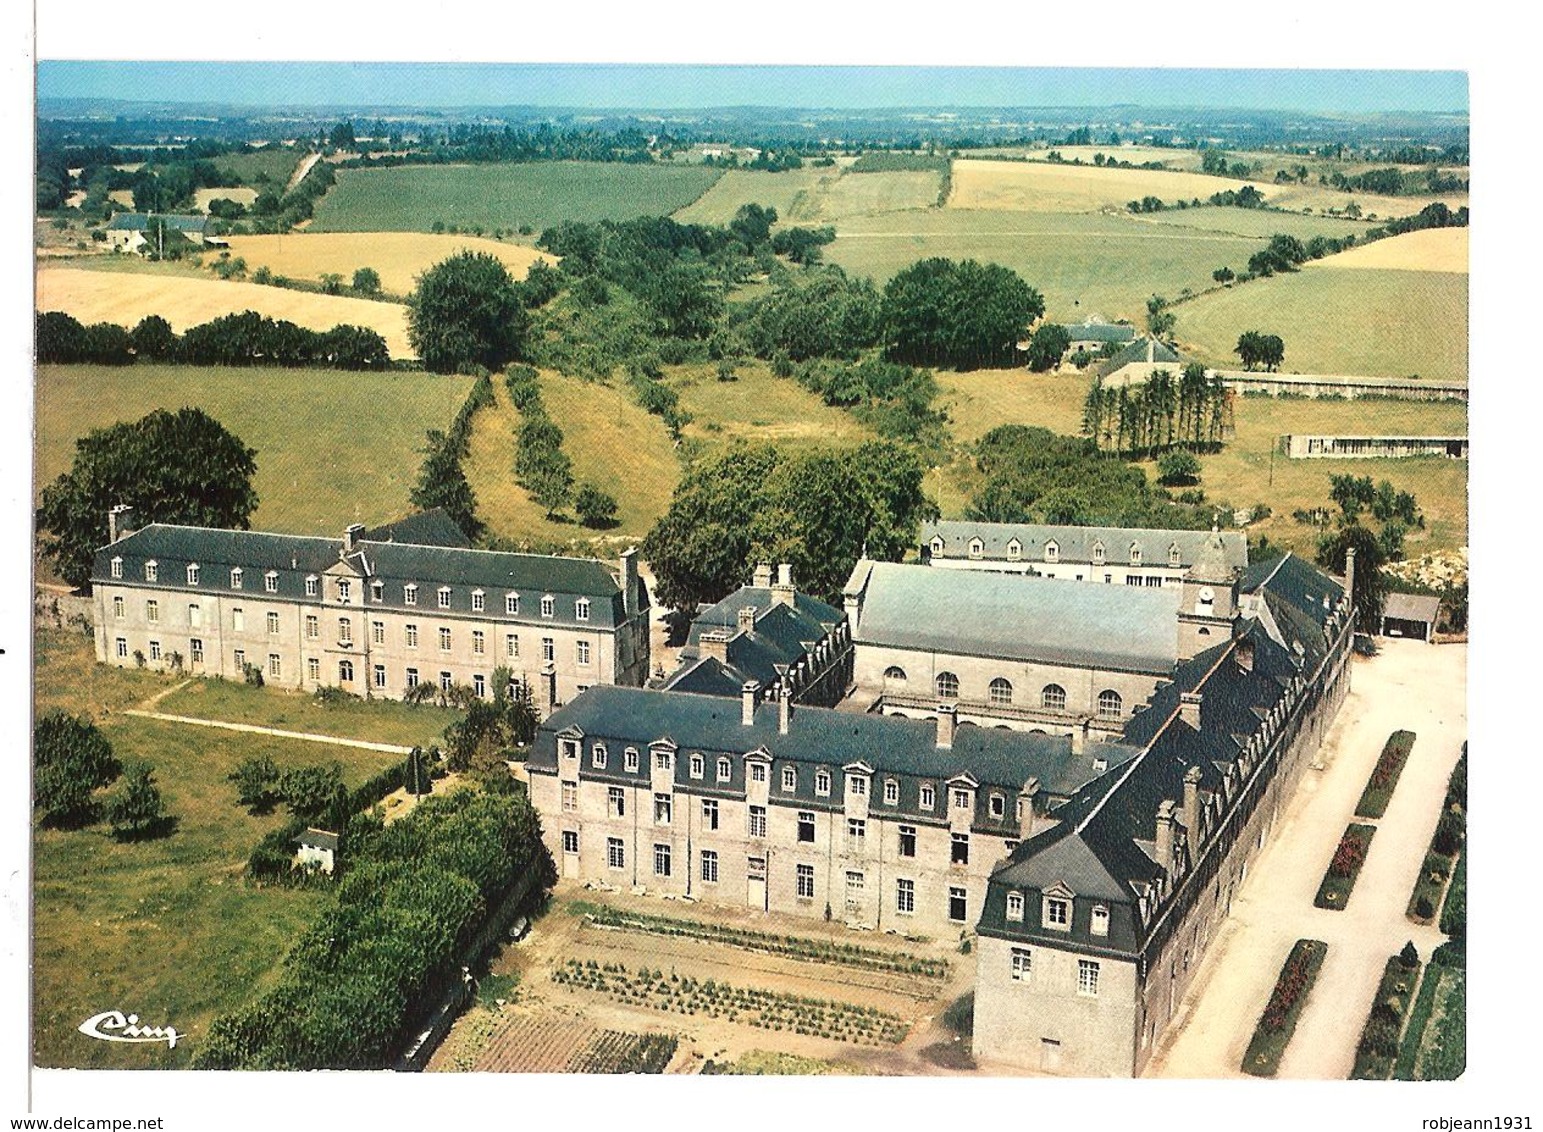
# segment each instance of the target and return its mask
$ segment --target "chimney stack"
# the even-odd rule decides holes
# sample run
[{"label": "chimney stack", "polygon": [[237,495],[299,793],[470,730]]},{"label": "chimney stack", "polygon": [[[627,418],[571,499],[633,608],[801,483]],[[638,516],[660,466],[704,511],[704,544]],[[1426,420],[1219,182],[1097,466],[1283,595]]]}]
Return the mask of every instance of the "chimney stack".
[{"label": "chimney stack", "polygon": [[629,618],[637,612],[639,607],[637,590],[639,583],[637,561],[638,549],[634,546],[623,552],[620,557],[620,585],[622,590],[624,614]]},{"label": "chimney stack", "polygon": [[1183,822],[1186,828],[1192,860],[1197,852],[1201,835],[1200,826],[1201,815],[1200,796],[1200,784],[1203,774],[1198,766],[1191,766],[1184,776]]},{"label": "chimney stack", "polygon": [[772,583],[772,569],[769,563],[759,563],[753,569],[753,586],[757,588],[769,588]]},{"label": "chimney stack", "polygon": [[745,606],[738,611],[738,628],[741,633],[751,633],[754,629],[756,610],[754,606]]},{"label": "chimney stack", "polygon": [[940,704],[937,708],[937,729],[936,746],[941,749],[951,749],[957,727],[957,706],[953,704]]},{"label": "chimney stack", "polygon": [[727,663],[727,648],[730,636],[727,630],[721,629],[714,629],[703,632],[699,637],[698,646],[702,657],[710,657],[722,663]]},{"label": "chimney stack", "polygon": [[1170,885],[1176,880],[1175,844],[1173,827],[1174,819],[1174,802],[1168,798],[1160,802],[1157,812],[1155,844],[1158,864],[1167,872]]},{"label": "chimney stack", "polygon": [[114,543],[134,532],[137,526],[137,518],[135,508],[130,505],[120,503],[112,507],[109,512],[109,543]]},{"label": "chimney stack", "polygon": [[1202,694],[1198,692],[1181,692],[1179,714],[1181,721],[1198,732],[1201,726],[1201,714]]},{"label": "chimney stack", "polygon": [[785,735],[789,733],[792,712],[791,697],[788,690],[784,687],[778,700],[779,734]]},{"label": "chimney stack", "polygon": [[779,564],[777,582],[772,588],[773,601],[783,605],[790,606],[794,604],[795,589],[793,584],[791,564]]},{"label": "chimney stack", "polygon": [[1354,547],[1349,547],[1346,552],[1345,582],[1346,598],[1351,604],[1353,610],[1356,563],[1356,551]]},{"label": "chimney stack", "polygon": [[545,706],[545,714],[549,715],[557,709],[557,681],[554,661],[547,661],[542,664],[540,675],[544,694]]},{"label": "chimney stack", "polygon": [[346,555],[354,553],[365,528],[362,524],[355,523],[350,525],[345,529],[343,541],[343,554]]},{"label": "chimney stack", "polygon": [[753,726],[760,684],[756,681],[752,680],[743,683],[741,696],[742,710],[741,720],[742,726]]},{"label": "chimney stack", "polygon": [[1034,834],[1035,820],[1034,809],[1040,789],[1038,777],[1030,777],[1025,782],[1018,799],[1021,810],[1019,817],[1019,830],[1020,840],[1028,840]]}]

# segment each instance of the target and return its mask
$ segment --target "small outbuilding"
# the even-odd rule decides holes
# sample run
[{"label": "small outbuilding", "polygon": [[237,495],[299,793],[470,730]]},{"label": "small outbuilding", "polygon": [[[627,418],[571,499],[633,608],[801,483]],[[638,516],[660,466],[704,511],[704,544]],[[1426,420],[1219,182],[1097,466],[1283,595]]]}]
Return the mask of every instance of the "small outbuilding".
[{"label": "small outbuilding", "polygon": [[303,869],[320,871],[330,874],[334,871],[338,839],[338,834],[313,828],[308,828],[293,841],[296,847],[295,864]]},{"label": "small outbuilding", "polygon": [[1381,635],[1389,637],[1414,638],[1428,642],[1432,640],[1439,613],[1439,600],[1436,596],[1402,593],[1387,594],[1382,620]]}]

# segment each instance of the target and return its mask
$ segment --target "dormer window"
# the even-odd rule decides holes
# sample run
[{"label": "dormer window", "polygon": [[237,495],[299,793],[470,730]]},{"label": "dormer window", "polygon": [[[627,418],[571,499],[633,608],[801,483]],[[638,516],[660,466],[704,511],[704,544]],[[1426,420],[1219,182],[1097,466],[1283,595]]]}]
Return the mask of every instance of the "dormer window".
[{"label": "dormer window", "polygon": [[437,596],[438,608],[447,609],[451,607],[451,597],[452,591],[450,586],[441,586],[437,591]]},{"label": "dormer window", "polygon": [[1057,543],[1053,540],[1046,543],[1044,549],[1044,560],[1048,563],[1054,563],[1058,562],[1059,548]]},{"label": "dormer window", "polygon": [[506,615],[517,615],[519,611],[519,603],[520,599],[518,593],[507,593],[505,601]]},{"label": "dormer window", "polygon": [[192,563],[187,566],[186,571],[186,580],[188,585],[195,586],[199,584],[200,572],[200,566],[196,563]]},{"label": "dormer window", "polygon": [[265,592],[276,593],[278,589],[278,572],[270,570],[265,573],[264,578],[264,586]]},{"label": "dormer window", "polygon": [[797,774],[795,768],[791,767],[784,767],[782,771],[782,780],[781,787],[784,792],[792,792],[796,791],[797,785]]},{"label": "dormer window", "polygon": [[384,583],[378,580],[371,582],[370,590],[372,602],[382,602],[384,599]]},{"label": "dormer window", "polygon": [[977,537],[971,539],[968,544],[968,556],[973,559],[978,559],[983,556],[984,546],[983,541]]},{"label": "dormer window", "polygon": [[479,589],[472,592],[471,599],[471,605],[473,612],[485,612],[485,592]]},{"label": "dormer window", "polygon": [[765,763],[759,762],[754,762],[750,764],[749,771],[750,781],[758,783],[762,783],[766,781],[767,773],[767,768]]},{"label": "dormer window", "polygon": [[308,575],[305,580],[305,595],[308,597],[317,597],[319,594],[319,578],[315,575]]},{"label": "dormer window", "polygon": [[1105,562],[1105,546],[1100,542],[1095,542],[1092,551],[1092,562],[1096,565],[1103,565]]},{"label": "dormer window", "polygon": [[1018,892],[1009,892],[1006,898],[1006,919],[1013,921],[1022,921],[1024,913],[1024,899],[1022,894]]},{"label": "dormer window", "polygon": [[846,776],[847,791],[854,796],[866,796],[868,782],[866,777],[858,774],[850,774]]},{"label": "dormer window", "polygon": [[1169,547],[1168,556],[1169,566],[1176,568],[1180,566],[1181,562],[1181,555],[1179,546],[1174,544]]},{"label": "dormer window", "polygon": [[732,764],[730,759],[726,757],[721,757],[717,760],[716,769],[716,777],[718,782],[727,782],[731,780],[732,774]]},{"label": "dormer window", "polygon": [[920,786],[919,793],[919,805],[921,809],[930,811],[934,809],[935,805],[935,797],[936,791],[934,785],[930,783],[925,783]]},{"label": "dormer window", "polygon": [[1069,900],[1059,897],[1047,896],[1044,902],[1042,922],[1044,927],[1061,931],[1070,931],[1070,924],[1071,904]]},{"label": "dormer window", "polygon": [[234,590],[242,590],[244,581],[244,574],[242,568],[236,567],[230,570],[229,578],[230,582],[230,588]]},{"label": "dormer window", "polygon": [[1103,905],[1097,905],[1092,908],[1090,926],[1091,934],[1099,936],[1107,936],[1109,932],[1110,913],[1108,907]]},{"label": "dormer window", "polygon": [[121,579],[123,576],[123,560],[121,556],[115,556],[110,563],[110,574],[113,579]]},{"label": "dormer window", "polygon": [[628,747],[624,753],[624,767],[627,772],[636,772],[639,768],[639,753],[636,748]]},{"label": "dormer window", "polygon": [[945,547],[945,542],[941,536],[935,536],[931,543],[931,550],[934,555],[940,555],[944,553]]},{"label": "dormer window", "polygon": [[577,621],[586,621],[590,620],[591,603],[588,598],[578,598],[575,604],[575,616]]},{"label": "dormer window", "polygon": [[541,616],[547,618],[553,617],[555,612],[555,600],[553,596],[549,594],[541,597],[540,608]]},{"label": "dormer window", "polygon": [[1142,562],[1142,554],[1140,546],[1136,543],[1132,543],[1129,549],[1129,564],[1132,566],[1140,566]]},{"label": "dormer window", "polygon": [[1007,555],[1010,560],[1016,560],[1020,559],[1022,550],[1022,544],[1018,539],[1014,538],[1007,543]]},{"label": "dormer window", "polygon": [[897,780],[893,779],[886,779],[884,784],[883,793],[884,802],[888,805],[896,805],[899,801],[899,784]]},{"label": "dormer window", "polygon": [[404,585],[403,592],[403,600],[405,605],[414,606],[418,605],[418,586],[414,583],[409,583]]},{"label": "dormer window", "polygon": [[951,799],[953,808],[958,809],[972,809],[971,791],[966,788],[956,788],[951,789]]},{"label": "dormer window", "polygon": [[815,789],[818,796],[829,796],[831,788],[831,776],[829,771],[822,768],[816,772],[815,781]]},{"label": "dormer window", "polygon": [[339,579],[337,582],[337,595],[339,603],[348,604],[351,600],[351,582],[346,579]]}]

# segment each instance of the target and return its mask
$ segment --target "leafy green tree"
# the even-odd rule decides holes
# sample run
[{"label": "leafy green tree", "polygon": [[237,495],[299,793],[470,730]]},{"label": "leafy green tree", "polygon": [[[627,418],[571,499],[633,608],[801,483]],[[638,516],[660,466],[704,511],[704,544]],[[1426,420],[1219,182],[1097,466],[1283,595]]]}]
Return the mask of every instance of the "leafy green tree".
[{"label": "leafy green tree", "polygon": [[476,513],[476,500],[461,464],[462,449],[456,440],[437,430],[427,430],[424,452],[425,459],[420,468],[418,480],[410,492],[409,499],[414,506],[423,510],[442,508],[470,540],[480,536],[484,528]]},{"label": "leafy green tree", "polygon": [[142,319],[130,333],[131,347],[137,357],[160,361],[172,359],[176,354],[178,343],[177,337],[168,321],[159,315],[149,315]]},{"label": "leafy green tree", "polygon": [[1284,357],[1284,343],[1278,336],[1265,334],[1257,331],[1247,331],[1240,336],[1233,352],[1238,354],[1247,370],[1252,370],[1261,365],[1268,371],[1273,371],[1282,364]]},{"label": "leafy green tree", "polygon": [[1183,450],[1176,450],[1165,453],[1158,459],[1159,484],[1166,486],[1188,486],[1199,482],[1201,467],[1198,459],[1190,452]]},{"label": "leafy green tree", "polygon": [[1027,356],[1029,368],[1035,372],[1045,372],[1057,366],[1071,344],[1071,335],[1063,325],[1052,323],[1044,323],[1036,329],[1029,345]]},{"label": "leafy green tree", "polygon": [[714,328],[723,311],[723,301],[703,270],[683,265],[675,265],[668,268],[643,289],[642,299],[658,320],[663,333],[676,338],[693,339],[706,338]]},{"label": "leafy green tree", "polygon": [[248,807],[253,813],[267,813],[281,799],[280,772],[270,756],[245,758],[227,778],[236,785],[238,804]]},{"label": "leafy green tree", "polygon": [[816,271],[789,275],[768,293],[733,311],[731,324],[742,330],[751,350],[760,358],[775,358],[779,353],[794,362],[819,357],[851,359],[880,341],[882,330],[882,308],[880,295],[868,279],[850,279],[839,267],[827,267]]},{"label": "leafy green tree", "polygon": [[1029,325],[1044,314],[1044,298],[1013,271],[1000,265],[932,258],[918,262],[896,274],[884,287],[883,302],[887,357],[896,362],[924,365],[948,365],[963,369],[1010,362]]},{"label": "leafy green tree", "polygon": [[279,793],[295,818],[313,824],[320,820],[336,820],[346,813],[347,792],[343,782],[341,764],[333,763],[329,765],[315,765],[284,770],[279,777]]},{"label": "leafy green tree", "polygon": [[121,774],[121,767],[108,740],[87,716],[74,717],[56,709],[40,717],[34,725],[33,755],[34,759],[33,805],[40,813],[43,824],[54,826],[75,826],[89,821],[94,815],[93,793],[109,784]]},{"label": "leafy green tree", "polygon": [[595,528],[608,527],[614,523],[618,505],[616,499],[591,484],[586,483],[580,486],[574,501],[574,508],[584,526]]},{"label": "leafy green tree", "polygon": [[1320,539],[1316,556],[1317,564],[1339,576],[1344,576],[1348,550],[1353,547],[1356,552],[1356,569],[1352,594],[1357,616],[1356,624],[1359,631],[1375,633],[1379,630],[1389,584],[1383,570],[1386,560],[1378,535],[1352,521]]},{"label": "leafy green tree", "polygon": [[164,824],[165,814],[161,793],[155,782],[151,766],[143,761],[126,766],[122,783],[109,797],[104,808],[104,815],[110,824],[114,837],[123,840],[137,840],[153,834]]},{"label": "leafy green tree", "polygon": [[333,149],[348,149],[356,144],[356,136],[352,122],[344,121],[334,126],[327,136],[327,141]]},{"label": "leafy green tree", "polygon": [[40,364],[77,362],[83,359],[85,352],[85,326],[65,312],[48,311],[36,313],[35,347],[37,360]]},{"label": "leafy green tree", "polygon": [[108,510],[118,502],[134,506],[139,521],[246,529],[258,498],[252,486],[256,453],[201,410],[186,408],[173,412],[158,409],[137,421],[95,430],[77,441],[74,466],[43,490],[37,514],[38,526],[46,532],[42,548],[65,581],[79,587],[89,580],[93,553],[108,541]]},{"label": "leafy green tree", "polygon": [[377,295],[381,289],[381,279],[378,272],[374,269],[369,267],[360,267],[354,271],[352,278],[352,289],[356,292],[367,295]]},{"label": "leafy green tree", "polygon": [[739,208],[729,225],[730,230],[748,247],[753,248],[770,240],[771,227],[778,219],[777,209],[752,203],[747,203]]},{"label": "leafy green tree", "polygon": [[775,254],[786,256],[795,264],[810,265],[818,263],[822,257],[822,247],[834,241],[836,235],[834,227],[827,226],[816,228],[794,226],[781,228],[772,238],[771,248]]},{"label": "leafy green tree", "polygon": [[466,251],[445,260],[422,273],[408,302],[408,339],[426,367],[433,372],[449,373],[474,364],[495,372],[523,354],[531,322],[519,288],[502,262],[491,254]]}]

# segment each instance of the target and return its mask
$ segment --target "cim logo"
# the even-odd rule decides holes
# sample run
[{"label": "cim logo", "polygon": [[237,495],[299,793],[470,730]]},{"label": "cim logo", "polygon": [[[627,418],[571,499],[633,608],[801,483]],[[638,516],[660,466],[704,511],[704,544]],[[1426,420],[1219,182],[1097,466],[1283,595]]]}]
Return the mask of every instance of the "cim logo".
[{"label": "cim logo", "polygon": [[98,1014],[88,1019],[78,1027],[80,1033],[98,1040],[136,1044],[165,1042],[169,1048],[175,1048],[178,1038],[182,1036],[172,1026],[156,1027],[140,1025],[137,1014],[124,1015],[121,1011],[113,1010]]}]

